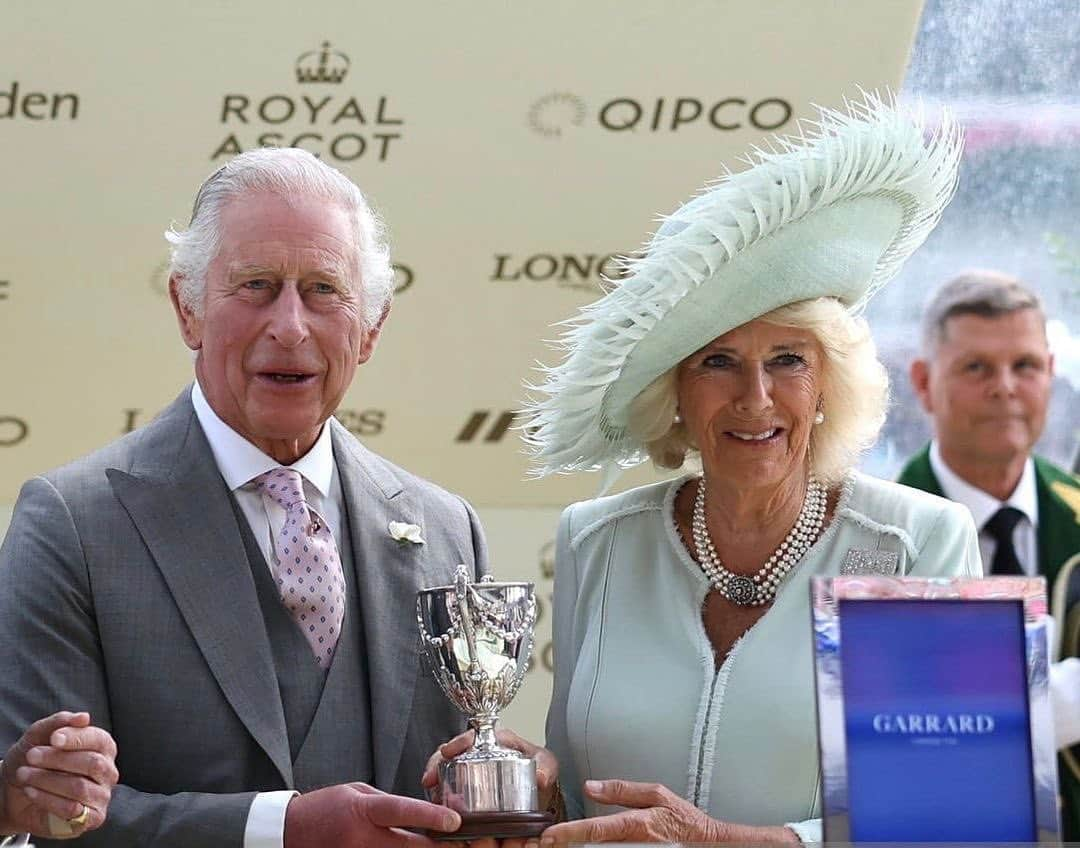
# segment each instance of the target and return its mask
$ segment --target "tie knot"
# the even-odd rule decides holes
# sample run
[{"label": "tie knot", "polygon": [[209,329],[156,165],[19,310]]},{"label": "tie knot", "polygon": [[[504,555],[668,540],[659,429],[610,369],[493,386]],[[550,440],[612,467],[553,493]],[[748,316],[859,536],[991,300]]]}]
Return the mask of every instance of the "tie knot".
[{"label": "tie knot", "polygon": [[1011,506],[1003,506],[985,523],[984,528],[995,540],[998,544],[1011,543],[1013,530],[1024,516],[1023,512]]},{"label": "tie knot", "polygon": [[288,512],[297,506],[306,507],[306,499],[303,492],[303,480],[300,473],[290,468],[278,467],[257,476],[253,481],[257,490],[266,497],[272,499]]}]

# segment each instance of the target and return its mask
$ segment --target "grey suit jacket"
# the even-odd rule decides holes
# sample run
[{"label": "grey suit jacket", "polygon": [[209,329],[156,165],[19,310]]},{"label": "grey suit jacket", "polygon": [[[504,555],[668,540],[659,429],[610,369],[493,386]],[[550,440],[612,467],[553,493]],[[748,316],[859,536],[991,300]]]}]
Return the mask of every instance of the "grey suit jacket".
[{"label": "grey suit jacket", "polygon": [[[24,484],[0,556],[0,750],[4,750],[31,721],[59,709],[84,710],[116,737],[121,783],[115,790],[106,825],[76,842],[81,845],[239,846],[254,792],[296,787],[274,666],[250,568],[231,501],[186,391],[154,422],[86,458]],[[386,791],[419,796],[421,768],[436,745],[463,729],[461,719],[420,664],[414,603],[419,588],[450,583],[458,561],[486,573],[486,547],[475,514],[464,501],[366,451],[343,427],[332,421],[333,447],[347,507],[367,655],[375,784]],[[350,692],[336,682],[334,661],[310,733],[298,757],[307,757],[320,785],[357,779],[350,757],[358,748],[350,708]],[[387,530],[390,520],[420,524],[426,544],[394,542]]]}]

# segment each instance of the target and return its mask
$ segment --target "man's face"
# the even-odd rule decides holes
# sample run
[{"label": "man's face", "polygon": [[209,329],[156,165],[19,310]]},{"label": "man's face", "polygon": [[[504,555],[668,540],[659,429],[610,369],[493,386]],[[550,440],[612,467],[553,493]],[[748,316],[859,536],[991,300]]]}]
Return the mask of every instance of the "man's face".
[{"label": "man's face", "polygon": [[373,351],[383,322],[368,330],[363,324],[355,248],[355,231],[347,211],[331,202],[303,197],[285,199],[273,194],[254,194],[233,200],[221,210],[221,247],[208,268],[203,313],[197,316],[179,304],[175,279],[170,286],[185,342],[197,353],[196,374],[212,408],[227,424],[265,452],[282,462],[291,462],[303,455],[317,439],[322,425],[338,406],[358,365],[368,360]]},{"label": "man's face", "polygon": [[1045,422],[1053,370],[1053,358],[1049,351],[1042,317],[1035,309],[1024,309],[992,319],[974,315],[959,315],[946,320],[944,336],[932,361],[917,360],[912,367],[912,382],[925,410],[931,415],[942,453],[973,462],[1005,462],[1028,455],[1042,432]]}]

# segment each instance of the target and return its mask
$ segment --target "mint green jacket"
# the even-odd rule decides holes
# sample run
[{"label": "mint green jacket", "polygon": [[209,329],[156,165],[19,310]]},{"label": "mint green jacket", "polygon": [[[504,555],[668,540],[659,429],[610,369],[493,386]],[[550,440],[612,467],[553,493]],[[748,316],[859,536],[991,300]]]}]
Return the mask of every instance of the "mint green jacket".
[{"label": "mint green jacket", "polygon": [[810,586],[811,577],[837,575],[849,550],[895,553],[897,574],[920,576],[976,576],[981,572],[975,527],[968,510],[955,503],[853,472],[843,485],[832,522],[782,584],[770,609],[737,641],[719,669],[701,619],[702,606],[712,586],[683,543],[674,521],[674,500],[685,477],[570,506],[562,515],[557,535],[553,617],[555,672],[546,743],[556,755],[570,818],[611,813],[582,796],[583,780],[612,778],[661,783],[715,818],[752,825],[790,825],[805,843],[822,839]]}]

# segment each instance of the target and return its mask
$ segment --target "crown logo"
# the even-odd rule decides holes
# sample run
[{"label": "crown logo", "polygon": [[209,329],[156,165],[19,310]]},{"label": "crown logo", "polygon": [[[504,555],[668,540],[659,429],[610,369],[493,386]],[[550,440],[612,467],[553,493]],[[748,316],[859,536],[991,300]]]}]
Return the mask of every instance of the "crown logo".
[{"label": "crown logo", "polygon": [[350,66],[350,60],[344,53],[331,49],[331,42],[324,42],[320,49],[306,52],[297,59],[295,66],[298,83],[329,83],[340,84],[347,74]]}]

